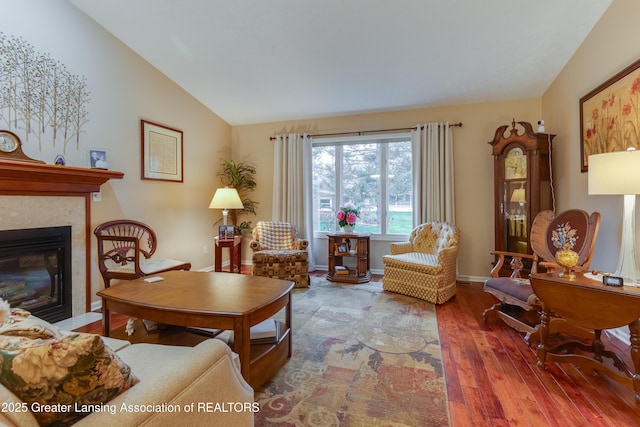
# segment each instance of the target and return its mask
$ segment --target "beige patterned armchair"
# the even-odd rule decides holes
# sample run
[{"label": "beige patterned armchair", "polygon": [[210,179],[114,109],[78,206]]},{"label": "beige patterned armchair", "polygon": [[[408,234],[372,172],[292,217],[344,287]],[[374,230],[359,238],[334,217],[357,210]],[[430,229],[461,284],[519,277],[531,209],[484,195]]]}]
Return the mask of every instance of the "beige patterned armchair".
[{"label": "beige patterned armchair", "polygon": [[297,231],[294,225],[285,222],[259,221],[253,231],[250,246],[253,251],[253,275],[295,281],[295,287],[309,287],[308,262],[308,240],[298,238]]},{"label": "beige patterned armchair", "polygon": [[420,225],[413,230],[408,242],[391,243],[391,254],[383,256],[384,271],[383,282],[383,290],[404,294],[425,300],[437,304],[445,302],[455,295],[456,291],[457,257],[459,241],[459,229],[453,225],[443,222],[428,222]]}]

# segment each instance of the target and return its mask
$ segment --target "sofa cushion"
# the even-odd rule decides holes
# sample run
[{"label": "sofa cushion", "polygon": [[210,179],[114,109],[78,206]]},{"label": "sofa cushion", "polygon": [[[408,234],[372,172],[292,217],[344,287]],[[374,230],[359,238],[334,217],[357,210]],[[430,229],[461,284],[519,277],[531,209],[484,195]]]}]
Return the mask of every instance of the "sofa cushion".
[{"label": "sofa cushion", "polygon": [[308,252],[305,250],[263,250],[254,252],[253,257],[253,262],[273,264],[276,263],[286,262],[290,263],[308,261]]},{"label": "sofa cushion", "polygon": [[[73,333],[60,338],[40,339],[32,339],[21,336],[0,335],[0,382],[30,407],[41,426],[53,424],[69,424],[89,414],[89,412],[75,411],[86,405],[99,405],[112,399],[138,382],[128,366],[109,348],[104,343],[99,335],[79,333]],[[48,408],[42,408],[38,405],[53,405]]]},{"label": "sofa cushion", "polygon": [[394,267],[415,271],[426,274],[435,275],[443,274],[443,267],[439,263],[438,257],[437,255],[418,252],[410,252],[396,255],[387,255],[383,256],[383,262],[385,266]]},{"label": "sofa cushion", "polygon": [[285,222],[263,221],[259,221],[256,225],[252,232],[252,240],[259,242],[260,250],[291,250],[302,249],[297,245],[298,240],[296,227],[291,224]]}]

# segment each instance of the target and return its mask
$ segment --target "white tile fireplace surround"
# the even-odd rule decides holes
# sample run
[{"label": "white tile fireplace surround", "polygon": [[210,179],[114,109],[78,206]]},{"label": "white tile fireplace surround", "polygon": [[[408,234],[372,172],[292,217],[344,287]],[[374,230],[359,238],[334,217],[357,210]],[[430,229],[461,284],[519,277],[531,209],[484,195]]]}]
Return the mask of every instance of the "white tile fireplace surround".
[{"label": "white tile fireplace surround", "polygon": [[125,175],[119,171],[91,169],[67,166],[58,166],[35,162],[8,160],[0,160],[0,230],[7,230],[59,226],[71,226],[72,257],[71,261],[72,275],[72,317],[90,311],[90,263],[90,229],[91,219],[89,198],[91,193],[100,191],[100,186],[111,179],[122,179]]},{"label": "white tile fireplace surround", "polygon": [[84,197],[48,196],[6,196],[0,195],[0,230],[9,230],[61,226],[72,226],[72,315],[74,316],[85,313],[86,289],[86,276],[85,255],[87,250],[86,245],[85,202]]}]

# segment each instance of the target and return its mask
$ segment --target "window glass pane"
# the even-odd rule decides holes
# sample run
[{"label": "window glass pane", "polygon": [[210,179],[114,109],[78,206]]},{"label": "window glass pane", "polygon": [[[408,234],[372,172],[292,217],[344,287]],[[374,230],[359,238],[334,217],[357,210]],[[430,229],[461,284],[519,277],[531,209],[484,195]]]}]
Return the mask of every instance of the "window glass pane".
[{"label": "window glass pane", "polygon": [[349,202],[360,208],[360,215],[356,227],[356,231],[366,231],[374,233],[380,233],[380,223],[379,219],[380,205],[380,144],[359,144],[343,146],[342,162],[343,166],[342,183],[342,204]]},{"label": "window glass pane", "polygon": [[339,228],[335,216],[337,209],[347,203],[351,203],[360,209],[360,216],[356,224],[356,231],[367,232],[380,235],[395,234],[409,234],[413,228],[412,198],[413,200],[412,177],[411,143],[407,135],[407,139],[397,138],[392,141],[379,139],[363,140],[363,138],[325,141],[313,146],[313,224],[315,232],[334,231]]},{"label": "window glass pane", "polygon": [[322,146],[320,147],[313,147],[312,153],[313,159],[313,169],[312,173],[313,179],[313,227],[314,231],[336,231],[335,215],[336,205],[336,179],[335,160],[336,146]]},{"label": "window glass pane", "polygon": [[388,203],[387,234],[409,234],[413,228],[412,197],[413,199],[411,144],[409,140],[403,142],[388,144],[387,161],[387,193]]}]

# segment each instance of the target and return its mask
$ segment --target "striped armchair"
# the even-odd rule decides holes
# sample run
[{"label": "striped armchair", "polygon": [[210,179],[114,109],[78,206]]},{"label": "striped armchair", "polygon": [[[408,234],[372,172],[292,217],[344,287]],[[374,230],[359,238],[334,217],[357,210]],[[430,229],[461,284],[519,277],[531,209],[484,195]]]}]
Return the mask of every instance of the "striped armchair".
[{"label": "striped armchair", "polygon": [[412,232],[408,242],[392,243],[390,249],[392,254],[383,256],[384,271],[383,286],[384,290],[403,294],[426,300],[437,304],[445,302],[455,295],[456,291],[457,259],[459,240],[459,228],[445,222],[429,222],[418,226]]},{"label": "striped armchair", "polygon": [[308,240],[298,238],[297,231],[294,225],[285,222],[259,221],[253,231],[250,246],[253,251],[253,275],[262,276],[294,281],[296,287],[309,287],[308,262]]}]

